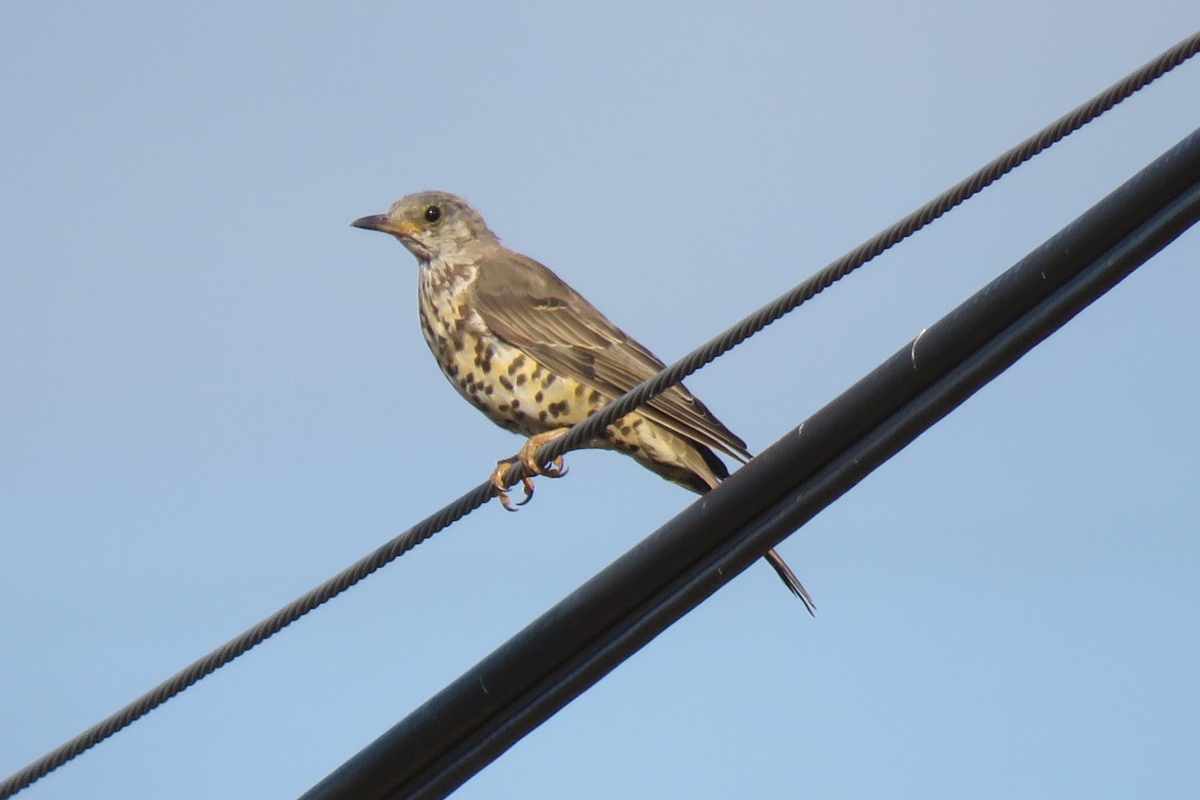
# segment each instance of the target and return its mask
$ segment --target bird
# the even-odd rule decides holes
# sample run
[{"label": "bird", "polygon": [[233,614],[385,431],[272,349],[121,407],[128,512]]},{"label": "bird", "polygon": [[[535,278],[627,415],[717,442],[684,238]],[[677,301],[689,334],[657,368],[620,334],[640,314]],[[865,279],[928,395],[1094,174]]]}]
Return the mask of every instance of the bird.
[{"label": "bird", "polygon": [[[648,349],[621,330],[548,267],[503,245],[481,215],[463,199],[445,191],[424,191],[401,197],[384,213],[355,218],[353,227],[392,235],[416,258],[419,266],[418,303],[421,332],[442,373],[464,399],[500,427],[528,438],[517,455],[499,461],[489,477],[505,510],[516,511],[505,486],[507,473],[518,460],[529,475],[559,478],[567,472],[561,456],[552,463],[537,464],[537,450],[662,369],[666,365]],[[711,490],[730,474],[715,450],[744,464],[753,456],[742,441],[682,384],[677,384],[618,420],[585,447],[620,451],[659,476],[701,495]],[[814,614],[813,598],[783,559],[773,548],[764,556],[788,589]],[[522,505],[533,497],[533,482],[526,477]]]}]

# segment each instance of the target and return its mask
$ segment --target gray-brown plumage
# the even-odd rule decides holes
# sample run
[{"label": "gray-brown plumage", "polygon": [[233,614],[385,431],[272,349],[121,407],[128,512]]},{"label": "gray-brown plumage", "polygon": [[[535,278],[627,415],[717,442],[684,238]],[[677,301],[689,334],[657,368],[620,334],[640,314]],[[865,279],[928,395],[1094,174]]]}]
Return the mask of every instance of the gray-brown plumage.
[{"label": "gray-brown plumage", "polygon": [[[359,218],[353,226],[392,234],[417,258],[420,268],[418,299],[422,332],[442,371],[464,398],[500,426],[529,438],[519,457],[530,472],[557,478],[562,466],[534,464],[537,449],[665,367],[656,356],[617,327],[548,268],[530,258],[505,248],[476,211],[457,196],[442,192],[423,192],[397,200],[386,214]],[[680,383],[616,422],[587,446],[624,452],[655,473],[700,494],[709,491],[729,474],[714,449],[745,463],[751,456],[744,443]],[[811,597],[781,557],[772,549],[765,556],[790,590],[812,611]],[[500,491],[511,459],[499,463],[492,480]],[[501,503],[512,511],[507,495],[500,492]]]}]

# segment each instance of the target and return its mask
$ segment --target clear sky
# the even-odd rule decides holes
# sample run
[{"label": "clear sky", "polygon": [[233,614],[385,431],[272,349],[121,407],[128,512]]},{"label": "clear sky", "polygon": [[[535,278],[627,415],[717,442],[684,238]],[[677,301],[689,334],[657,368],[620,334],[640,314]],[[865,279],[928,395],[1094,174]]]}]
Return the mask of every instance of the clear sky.
[{"label": "clear sky", "polygon": [[[507,243],[545,262],[667,361],[677,357],[1200,26],[1195,2],[562,3],[11,3],[0,31],[0,227],[4,260],[0,299],[0,524],[5,544],[0,583],[0,772],[7,776],[471,487],[520,444],[461,401],[438,374],[415,323],[415,260],[394,242],[347,226],[409,191],[438,187],[468,196]],[[1200,554],[1197,357],[1200,231],[1192,231],[781,546],[820,606],[811,621],[764,564],[756,565],[463,787],[461,797],[1177,797],[1195,793]],[[613,453],[582,453],[518,515],[489,506],[35,786],[27,797],[289,797],[301,793],[692,499]],[[1200,63],[1190,63],[688,382],[753,449],[763,448],[1199,124]]]}]

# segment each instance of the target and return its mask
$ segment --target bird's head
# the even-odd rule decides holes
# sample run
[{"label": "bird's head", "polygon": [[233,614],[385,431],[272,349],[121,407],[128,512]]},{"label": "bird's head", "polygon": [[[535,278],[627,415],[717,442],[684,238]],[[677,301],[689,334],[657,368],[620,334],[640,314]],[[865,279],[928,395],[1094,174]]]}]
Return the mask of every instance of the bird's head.
[{"label": "bird's head", "polygon": [[445,192],[427,191],[406,196],[392,204],[387,213],[362,217],[351,223],[354,227],[388,233],[395,237],[422,262],[455,252],[472,243],[482,241],[495,241],[496,237],[488,228],[482,217],[461,198]]}]

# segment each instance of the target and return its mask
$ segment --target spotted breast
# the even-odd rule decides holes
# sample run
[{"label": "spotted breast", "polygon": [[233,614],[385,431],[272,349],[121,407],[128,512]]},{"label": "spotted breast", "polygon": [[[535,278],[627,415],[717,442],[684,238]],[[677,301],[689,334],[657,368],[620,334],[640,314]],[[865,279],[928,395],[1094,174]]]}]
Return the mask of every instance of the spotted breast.
[{"label": "spotted breast", "polygon": [[[467,300],[478,266],[441,259],[423,264],[419,271],[419,314],[422,334],[444,375],[462,396],[497,425],[526,437],[575,424],[592,415],[613,399],[597,389],[551,371],[527,353],[495,336]],[[717,480],[708,461],[685,439],[635,411],[608,427],[606,434],[589,443],[589,447],[620,450],[670,480],[695,490]]]},{"label": "spotted breast", "polygon": [[478,313],[471,309],[466,296],[478,267],[435,259],[419,270],[419,313],[422,333],[442,372],[464,398],[503,428],[527,436],[575,424],[600,408],[610,399],[578,382],[553,373],[525,353],[496,337],[487,329]]}]

